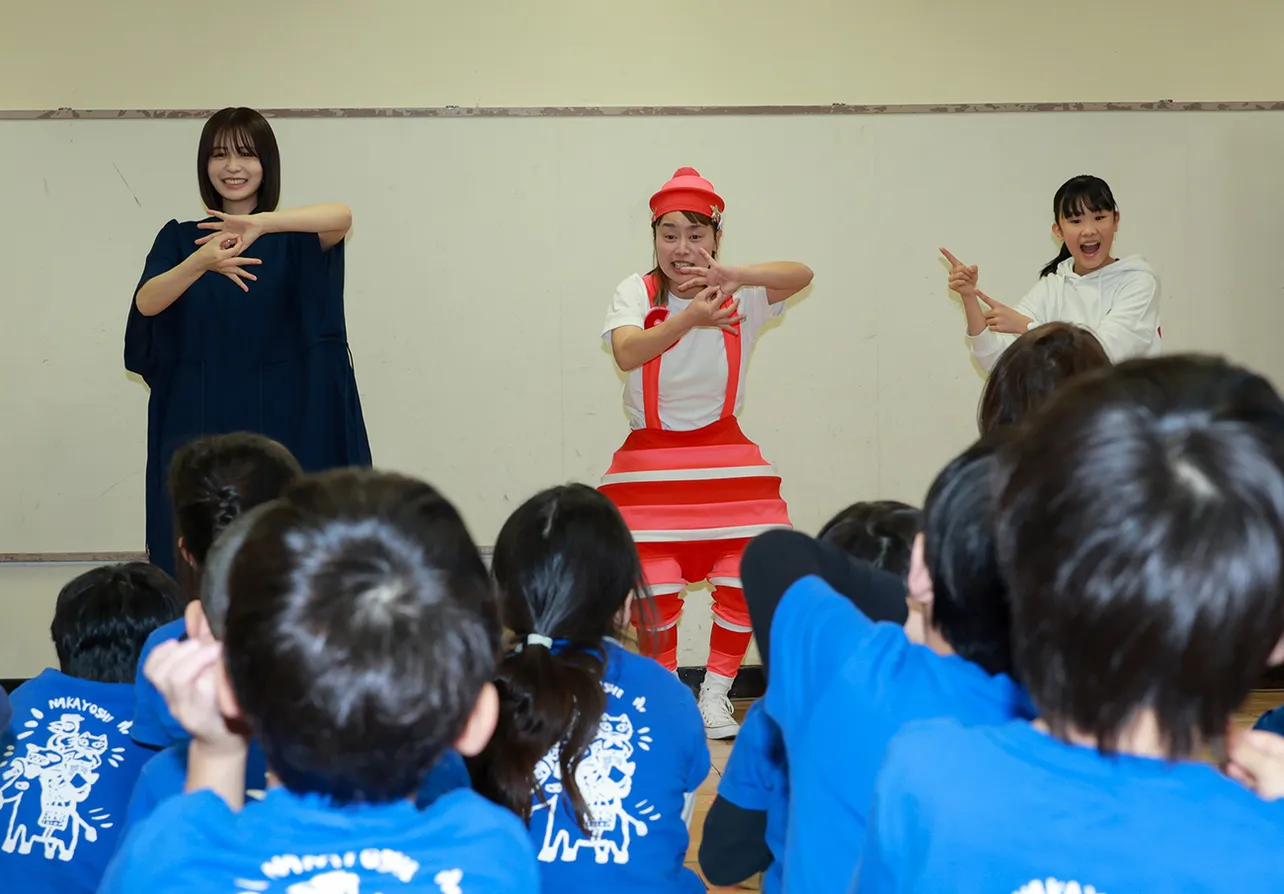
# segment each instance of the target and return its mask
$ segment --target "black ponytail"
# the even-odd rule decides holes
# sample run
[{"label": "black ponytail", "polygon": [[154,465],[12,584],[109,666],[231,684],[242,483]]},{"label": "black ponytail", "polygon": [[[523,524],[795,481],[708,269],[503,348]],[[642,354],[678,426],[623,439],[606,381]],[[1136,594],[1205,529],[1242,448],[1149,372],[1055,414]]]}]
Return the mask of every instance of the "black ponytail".
[{"label": "black ponytail", "polygon": [[1072,256],[1070,251],[1063,241],[1060,251],[1056,257],[1043,267],[1040,273],[1040,278],[1045,277],[1056,272],[1061,263]]},{"label": "black ponytail", "polygon": [[[498,725],[485,751],[468,762],[474,789],[529,822],[536,793],[555,771],[560,778],[561,789],[586,835],[590,812],[576,781],[576,768],[597,735],[608,700],[602,685],[608,658],[603,640],[616,635],[630,594],[646,608],[648,597],[633,539],[616,507],[596,489],[577,484],[551,488],[530,499],[509,517],[496,540],[492,569],[500,601],[503,624],[511,636],[495,680],[500,699]],[[556,750],[556,767],[543,763]]]},{"label": "black ponytail", "polygon": [[601,684],[605,668],[603,652],[589,649],[553,650],[541,645],[527,645],[519,639],[502,662],[495,682],[500,700],[497,726],[491,741],[500,747],[488,747],[473,763],[474,788],[529,823],[533,807],[533,794],[547,778],[539,772],[539,764],[557,748],[557,769],[563,791],[581,828],[587,832],[588,807],[576,781],[576,768],[597,734],[607,699]]},{"label": "black ponytail", "polygon": [[[1090,175],[1078,175],[1063,183],[1054,195],[1053,204],[1053,223],[1059,223],[1062,218],[1070,218],[1088,211],[1117,213],[1118,207],[1109,185],[1103,179]],[[1061,263],[1072,256],[1064,241],[1057,256],[1041,269],[1040,278],[1055,273]]]},{"label": "black ponytail", "polygon": [[169,489],[173,511],[176,542],[181,537],[183,549],[190,558],[190,563],[181,555],[175,556],[180,582],[189,598],[195,598],[199,591],[200,571],[211,546],[224,529],[244,511],[280,496],[285,487],[303,475],[298,462],[285,447],[266,437],[246,432],[198,438],[178,449],[172,459],[169,472]]}]

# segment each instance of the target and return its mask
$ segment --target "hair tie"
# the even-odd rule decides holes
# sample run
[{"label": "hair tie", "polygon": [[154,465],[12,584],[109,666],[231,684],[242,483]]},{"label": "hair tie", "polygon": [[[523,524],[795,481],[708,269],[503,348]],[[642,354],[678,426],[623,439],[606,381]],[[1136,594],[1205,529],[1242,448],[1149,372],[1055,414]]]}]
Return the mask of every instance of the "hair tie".
[{"label": "hair tie", "polygon": [[530,646],[535,645],[539,645],[551,650],[554,641],[549,637],[535,633],[530,633],[525,639],[525,645]]}]

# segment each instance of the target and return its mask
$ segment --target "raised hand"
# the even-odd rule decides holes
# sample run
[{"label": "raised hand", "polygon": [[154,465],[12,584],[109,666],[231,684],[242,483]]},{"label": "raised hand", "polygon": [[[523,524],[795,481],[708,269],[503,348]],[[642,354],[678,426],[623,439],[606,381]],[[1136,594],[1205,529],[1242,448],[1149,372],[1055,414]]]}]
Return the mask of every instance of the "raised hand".
[{"label": "raised hand", "polygon": [[202,246],[197,253],[205,269],[219,273],[230,278],[244,291],[249,292],[245,280],[256,281],[256,277],[244,267],[261,264],[261,259],[246,257],[241,254],[246,246],[239,236],[233,234],[215,233],[201,240]]},{"label": "raised hand", "polygon": [[949,273],[949,289],[965,297],[971,297],[976,295],[978,290],[978,267],[974,265],[966,265],[945,248],[938,249],[951,265]]},{"label": "raised hand", "polygon": [[216,231],[196,240],[196,244],[203,245],[215,239],[219,233],[238,236],[244,248],[248,248],[264,232],[259,215],[232,215],[207,208],[207,215],[217,218],[217,220],[197,223],[199,229]]},{"label": "raised hand", "polygon": [[708,286],[696,296],[682,313],[690,315],[694,327],[717,328],[738,333],[737,327],[745,318],[739,311],[739,299],[732,299],[728,302],[727,297],[722,294],[719,286]]},{"label": "raised hand", "polygon": [[685,272],[691,277],[676,287],[680,293],[696,288],[716,287],[724,298],[732,296],[742,287],[741,277],[737,269],[720,264],[703,246],[697,249],[704,259],[704,266],[686,268]]},{"label": "raised hand", "polygon": [[1020,335],[1027,331],[1032,323],[1032,319],[993,299],[981,291],[977,290],[974,295],[991,308],[983,315],[987,328],[995,332]]},{"label": "raised hand", "polygon": [[172,715],[194,739],[212,750],[234,752],[245,747],[244,737],[231,726],[220,709],[218,696],[219,676],[222,672],[220,643],[197,639],[167,641],[157,646],[148,657],[144,667],[144,674],[163,696]]}]

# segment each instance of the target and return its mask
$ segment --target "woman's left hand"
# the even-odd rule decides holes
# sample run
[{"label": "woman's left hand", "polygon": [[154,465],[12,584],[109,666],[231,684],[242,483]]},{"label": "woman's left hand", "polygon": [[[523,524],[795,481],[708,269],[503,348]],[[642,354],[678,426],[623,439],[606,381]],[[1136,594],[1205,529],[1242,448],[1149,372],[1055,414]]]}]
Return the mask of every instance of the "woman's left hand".
[{"label": "woman's left hand", "polygon": [[257,215],[226,214],[219,211],[206,209],[208,215],[218,219],[214,221],[202,222],[197,225],[199,229],[216,231],[196,240],[196,244],[201,245],[213,239],[220,233],[232,234],[238,236],[244,249],[249,247],[264,231],[262,224]]},{"label": "woman's left hand", "polygon": [[984,317],[987,328],[994,332],[1019,335],[1025,333],[1029,328],[1033,320],[1010,307],[992,299],[978,290],[975,295],[989,306],[990,310],[985,313]]},{"label": "woman's left hand", "polygon": [[679,288],[683,291],[698,288],[716,287],[723,298],[732,296],[743,286],[738,269],[720,264],[708,251],[701,247],[698,250],[705,260],[705,266],[688,268],[685,272],[690,274],[691,278],[684,281]]}]

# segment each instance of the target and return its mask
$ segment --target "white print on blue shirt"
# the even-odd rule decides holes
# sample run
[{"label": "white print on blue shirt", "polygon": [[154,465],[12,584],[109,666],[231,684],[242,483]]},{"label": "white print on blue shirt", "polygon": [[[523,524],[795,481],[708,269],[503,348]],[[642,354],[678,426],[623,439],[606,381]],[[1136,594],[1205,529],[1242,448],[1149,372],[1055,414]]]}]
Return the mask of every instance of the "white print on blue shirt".
[{"label": "white print on blue shirt", "polygon": [[[88,716],[110,725],[117,719],[101,706],[76,697],[61,697],[47,701],[50,711],[60,711],[46,722],[46,713],[33,707],[14,740],[0,756],[0,827],[6,831],[0,849],[9,854],[30,855],[37,842],[43,846],[36,853],[48,860],[72,861],[81,838],[92,843],[98,839],[99,829],[110,829],[114,824],[109,813],[98,807],[81,814],[82,806],[90,797],[104,760],[111,767],[119,767],[125,751],[124,744],[113,747],[108,734],[96,735],[81,729]],[[127,741],[132,720],[118,722],[114,727]],[[38,736],[39,741],[23,741]]]},{"label": "white print on blue shirt", "polygon": [[1032,880],[1013,894],[1106,894],[1091,885],[1081,885],[1078,881],[1064,882],[1051,878],[1041,880]]},{"label": "white print on blue shirt", "polygon": [[[631,801],[632,781],[636,766],[632,759],[636,747],[649,752],[652,741],[650,726],[635,727],[629,713],[603,714],[597,736],[575,769],[576,782],[588,809],[587,836],[572,841],[572,829],[557,829],[558,802],[562,795],[560,748],[556,747],[538,763],[535,769],[536,781],[543,790],[544,800],[534,806],[531,825],[534,829],[540,809],[546,811],[546,827],[538,858],[541,862],[576,861],[582,848],[592,852],[595,862],[623,864],[629,862],[629,846],[634,834],[640,837],[647,835],[648,823],[662,818],[656,807],[644,799]],[[608,694],[623,699],[626,695],[618,685],[605,680],[602,685]],[[645,713],[645,697],[639,697],[631,704],[638,713]]]},{"label": "white print on blue shirt", "polygon": [[[261,866],[263,873],[269,880],[284,880],[291,877],[318,873],[285,887],[286,894],[361,894],[361,876],[349,870],[358,865],[366,871],[391,876],[403,883],[410,883],[420,868],[419,862],[398,850],[368,848],[360,851],[302,856],[276,855]],[[459,869],[438,871],[433,880],[442,894],[462,894],[463,871]],[[235,883],[239,892],[262,892],[270,889],[271,881],[254,881],[239,878]]]}]

